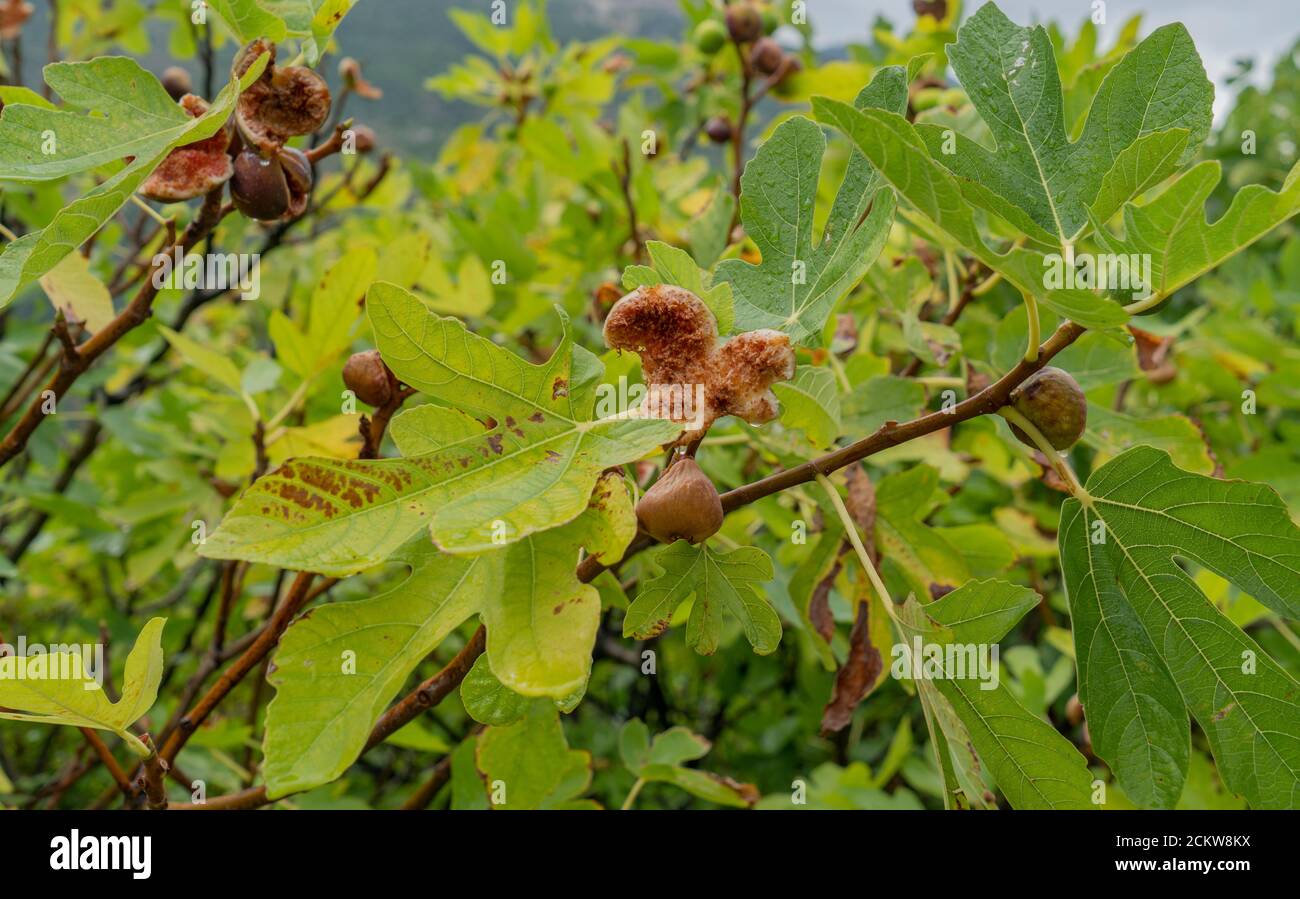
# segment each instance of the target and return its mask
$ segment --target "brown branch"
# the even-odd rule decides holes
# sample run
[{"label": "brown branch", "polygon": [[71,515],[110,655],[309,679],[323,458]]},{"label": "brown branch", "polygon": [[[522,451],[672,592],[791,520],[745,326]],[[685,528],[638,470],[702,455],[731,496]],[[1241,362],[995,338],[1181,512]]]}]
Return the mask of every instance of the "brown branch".
[{"label": "brown branch", "polygon": [[85,739],[108,770],[113,779],[124,796],[129,797],[134,793],[130,780],[110,751],[107,746],[94,729],[87,727],[79,728]]},{"label": "brown branch", "polygon": [[[371,750],[426,710],[437,705],[461,683],[485,648],[485,630],[481,625],[459,653],[442,669],[388,709],[376,723],[359,756]],[[203,803],[175,804],[171,808],[187,810],[248,809],[258,808],[269,803],[265,786],[256,786],[236,793],[214,798]],[[440,762],[438,766],[450,765],[450,754]],[[427,805],[428,799],[419,807]]]},{"label": "brown branch", "polygon": [[[158,292],[153,275],[165,261],[159,257],[150,268],[150,276],[146,278],[129,304],[113,319],[83,344],[77,346],[75,354],[65,352],[57,371],[31,403],[25,413],[0,443],[0,466],[5,465],[23,450],[34,432],[48,416],[44,410],[46,392],[53,394],[56,404],[88,368],[111,347],[151,316],[153,302]],[[169,221],[166,243],[172,247],[169,253],[178,249],[189,250],[210,233],[219,223],[223,214],[222,187],[207,194],[198,213],[189,224],[178,243],[175,239],[175,225]]]},{"label": "brown branch", "polygon": [[377,722],[362,753],[374,747],[429,708],[437,705],[461,683],[485,648],[486,631],[481,624],[463,649],[442,669],[386,711]]},{"label": "brown branch", "polygon": [[639,261],[644,258],[645,246],[641,236],[636,209],[631,187],[632,177],[631,151],[629,142],[625,137],[622,141],[622,166],[621,170],[615,165],[615,172],[618,178],[629,224],[630,238],[633,245],[633,258]]},{"label": "brown branch", "polygon": [[423,784],[402,804],[401,809],[405,811],[412,811],[425,809],[437,793],[450,779],[452,755],[448,754],[441,759],[435,766],[428,780]]},{"label": "brown branch", "polygon": [[196,705],[181,717],[176,728],[169,736],[159,755],[170,763],[197,728],[236,685],[274,648],[283,632],[304,603],[315,574],[300,571],[295,578],[288,593],[266,626],[243,654],[221,676]]},{"label": "brown branch", "polygon": [[[724,493],[720,496],[725,513],[781,491],[813,480],[819,475],[826,475],[883,450],[950,427],[954,424],[996,411],[1006,405],[1013,390],[1079,337],[1087,329],[1067,320],[1040,346],[1037,360],[1023,360],[992,384],[945,411],[933,412],[905,423],[889,421],[867,437],[810,461]],[[576,574],[580,581],[589,582],[609,566],[602,565],[595,557],[589,557],[579,564]],[[639,533],[621,558],[625,560],[655,543],[654,539]]]},{"label": "brown branch", "polygon": [[169,766],[168,761],[160,757],[149,735],[145,734],[142,739],[150,753],[143,763],[142,788],[147,800],[148,807],[153,810],[163,810],[168,808],[165,781]]}]

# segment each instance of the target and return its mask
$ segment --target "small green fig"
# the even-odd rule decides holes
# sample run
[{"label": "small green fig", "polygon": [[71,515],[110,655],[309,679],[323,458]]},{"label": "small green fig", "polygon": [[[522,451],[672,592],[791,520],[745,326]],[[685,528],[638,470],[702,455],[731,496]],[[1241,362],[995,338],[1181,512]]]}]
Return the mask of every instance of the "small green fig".
[{"label": "small green fig", "polygon": [[[1083,391],[1073,377],[1061,369],[1048,366],[1031,375],[1010,396],[1012,406],[1034,425],[1055,449],[1064,451],[1076,443],[1086,429],[1087,403]],[[1031,438],[1013,424],[1012,431],[1025,444],[1035,446]]]},{"label": "small green fig", "polygon": [[698,51],[707,55],[712,56],[720,50],[727,40],[727,32],[725,27],[715,19],[706,19],[697,25],[693,33],[693,43]]}]

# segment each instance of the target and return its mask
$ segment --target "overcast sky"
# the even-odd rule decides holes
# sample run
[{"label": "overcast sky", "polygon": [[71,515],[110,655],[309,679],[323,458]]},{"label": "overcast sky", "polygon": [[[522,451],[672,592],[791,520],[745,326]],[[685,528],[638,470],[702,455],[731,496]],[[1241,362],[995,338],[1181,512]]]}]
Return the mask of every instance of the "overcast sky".
[{"label": "overcast sky", "polygon": [[[1099,27],[1101,46],[1109,48],[1123,23],[1136,12],[1143,12],[1143,35],[1168,22],[1181,21],[1187,26],[1206,66],[1208,76],[1217,84],[1215,114],[1223,113],[1227,96],[1222,84],[1239,56],[1256,57],[1255,81],[1267,76],[1281,53],[1288,51],[1300,32],[1300,0],[1112,0],[1106,4],[1106,24]],[[809,10],[818,45],[836,45],[855,38],[880,14],[895,22],[907,22],[911,15],[911,0],[809,0]],[[999,6],[1013,21],[1024,24],[1054,20],[1068,26],[1067,33],[1073,35],[1083,20],[1091,14],[1092,0],[997,0]],[[970,15],[983,4],[978,0],[966,0],[962,14]],[[843,23],[843,27],[818,27],[818,21]]]}]

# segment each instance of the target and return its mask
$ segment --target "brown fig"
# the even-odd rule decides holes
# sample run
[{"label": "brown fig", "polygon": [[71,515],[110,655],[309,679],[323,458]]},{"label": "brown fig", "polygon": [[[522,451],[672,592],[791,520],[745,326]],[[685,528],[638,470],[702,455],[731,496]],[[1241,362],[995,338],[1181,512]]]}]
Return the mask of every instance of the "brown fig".
[{"label": "brown fig", "polygon": [[235,160],[233,176],[230,183],[232,199],[236,208],[247,217],[262,221],[274,221],[284,216],[290,206],[290,192],[284,172],[278,159],[265,159],[251,150],[243,150]]},{"label": "brown fig", "polygon": [[388,403],[392,398],[397,385],[395,377],[385,364],[378,350],[370,350],[352,355],[345,364],[342,375],[345,386],[350,390],[363,402],[373,407],[379,407]]},{"label": "brown fig", "polygon": [[726,143],[732,138],[734,130],[732,124],[726,116],[714,116],[706,122],[704,130],[711,141],[719,144]]},{"label": "brown fig", "polygon": [[743,1],[728,5],[725,15],[725,19],[728,31],[733,40],[739,43],[747,43],[755,41],[763,35],[763,19],[758,9],[749,2]]},{"label": "brown fig", "polygon": [[285,147],[276,156],[284,174],[290,197],[287,213],[289,218],[297,218],[305,212],[310,195],[314,177],[311,163],[305,153],[293,147]]},{"label": "brown fig", "polygon": [[[1061,369],[1049,366],[1033,374],[1010,395],[1013,407],[1032,423],[1056,450],[1065,450],[1078,441],[1086,428],[1087,404],[1084,393],[1073,377]],[[1023,431],[1013,425],[1012,431],[1025,445],[1036,446]]]},{"label": "brown fig", "polygon": [[185,69],[178,66],[167,67],[162,74],[160,80],[164,88],[173,99],[179,101],[185,95],[191,93],[192,87],[192,78]]},{"label": "brown fig", "polygon": [[670,543],[678,539],[684,539],[693,544],[699,543],[716,533],[722,525],[724,515],[719,495],[714,485],[690,456],[681,456],[667,468],[657,481],[645,494],[636,506],[637,519],[641,528],[661,542]]},{"label": "brown fig", "polygon": [[776,41],[768,36],[757,41],[750,50],[750,62],[753,67],[764,75],[771,75],[779,70],[785,57],[784,51]]}]

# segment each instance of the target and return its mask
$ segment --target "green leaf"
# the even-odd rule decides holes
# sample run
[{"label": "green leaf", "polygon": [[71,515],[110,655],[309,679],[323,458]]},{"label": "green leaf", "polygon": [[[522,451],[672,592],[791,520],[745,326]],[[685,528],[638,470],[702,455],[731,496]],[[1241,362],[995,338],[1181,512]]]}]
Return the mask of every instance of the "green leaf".
[{"label": "green leaf", "polygon": [[714,653],[720,644],[723,610],[739,620],[750,643],[758,654],[769,654],[777,648],[782,632],[780,620],[766,598],[756,592],[756,585],[768,582],[774,577],[772,562],[765,552],[755,547],[741,547],[729,552],[716,552],[706,545],[694,546],[678,540],[655,556],[655,563],[665,570],[663,574],[646,583],[630,606],[624,620],[623,635],[645,640],[664,631],[678,605],[695,596],[687,626],[686,642],[704,656]]},{"label": "green leaf", "polygon": [[1032,294],[1056,312],[1088,327],[1107,328],[1123,324],[1128,316],[1117,302],[1082,289],[1047,289],[1044,285],[1045,254],[1021,246],[1001,255],[986,245],[976,224],[975,211],[967,195],[975,182],[961,181],[932,157],[916,128],[900,115],[876,109],[857,110],[844,103],[814,96],[812,106],[818,120],[839,128],[871,161],[880,173],[936,230],[935,240],[945,235],[948,242],[964,248],[1023,293]]},{"label": "green leaf", "polygon": [[267,709],[263,774],[271,798],[314,787],[337,778],[358,757],[374,723],[414,669],[452,630],[480,609],[482,601],[500,583],[490,557],[467,558],[439,553],[424,539],[415,539],[391,558],[410,567],[410,575],[390,591],[369,599],[323,605],[297,620],[285,633],[276,654],[274,670],[267,679],[278,690]]},{"label": "green leaf", "polygon": [[212,9],[230,29],[239,43],[246,44],[259,37],[278,42],[285,39],[287,32],[284,21],[276,15],[266,10],[258,0],[209,0],[209,5]]},{"label": "green leaf", "polygon": [[1017,809],[1091,809],[1092,776],[1082,755],[1048,723],[1027,711],[1000,682],[993,690],[983,689],[984,684],[972,678],[945,679],[933,681],[936,688],[951,705],[967,729],[972,743],[1010,805]]},{"label": "green leaf", "polygon": [[1280,192],[1253,183],[1236,192],[1225,214],[1211,224],[1203,207],[1221,179],[1221,164],[1213,160],[1193,166],[1147,204],[1124,207],[1124,237],[1118,237],[1098,226],[1097,239],[1106,251],[1117,255],[1150,255],[1151,261],[1152,292],[1156,302],[1228,260],[1300,211],[1300,162],[1291,169]]},{"label": "green leaf", "polygon": [[[991,150],[957,133],[955,153],[943,153],[944,129],[924,125],[920,130],[933,157],[981,188],[972,198],[990,193],[1025,213],[1061,246],[1073,243],[1088,224],[1088,211],[1122,153],[1143,137],[1172,129],[1186,130],[1179,153],[1186,160],[1209,134],[1214,93],[1186,27],[1176,23],[1157,29],[1108,72],[1095,98],[1079,140],[1071,142],[1067,133],[1061,84],[1053,49],[1045,27],[1018,27],[990,2],[963,23],[957,42],[946,49],[954,70],[991,133],[997,149]],[[1169,163],[1166,153],[1141,153],[1124,157],[1119,171],[1138,172],[1125,178],[1137,184],[1151,184]],[[1115,199],[1113,178],[1108,186],[1108,203]],[[989,210],[1000,214],[1000,203]]]},{"label": "green leaf", "polygon": [[155,702],[163,671],[162,632],[166,619],[157,617],[149,620],[141,631],[126,660],[119,700],[111,703],[97,677],[107,673],[88,670],[79,647],[73,647],[74,651],[53,651],[38,655],[21,657],[12,655],[0,657],[0,706],[13,711],[0,711],[0,718],[37,723],[58,724],[107,730],[119,735],[139,756],[149,755],[145,745],[127,729],[150,710]]},{"label": "green leaf", "polygon": [[1088,403],[1088,427],[1082,438],[1085,443],[1111,456],[1119,455],[1125,449],[1138,445],[1151,446],[1169,453],[1175,464],[1182,469],[1208,475],[1214,470],[1215,464],[1209,453],[1205,438],[1193,422],[1183,415],[1145,415],[1141,418],[1124,414],[1095,403]]},{"label": "green leaf", "polygon": [[460,686],[461,698],[469,715],[480,723],[493,726],[504,726],[514,723],[524,716],[533,700],[506,688],[492,672],[487,657],[481,654]]},{"label": "green leaf", "polygon": [[715,180],[713,186],[714,193],[710,203],[690,227],[690,239],[693,257],[701,269],[709,270],[715,265],[729,244],[731,223],[736,203],[723,178],[719,176]]},{"label": "green leaf", "polygon": [[1039,604],[1040,596],[1031,589],[1004,581],[990,579],[970,581],[939,599],[922,606],[924,613],[937,624],[949,630],[956,642],[990,644],[999,642],[1028,611]]},{"label": "green leaf", "polygon": [[600,477],[586,511],[568,525],[531,535],[501,551],[504,589],[485,603],[482,617],[487,630],[487,650],[493,672],[506,687],[524,695],[563,698],[584,688],[591,668],[591,651],[600,622],[600,595],[594,586],[578,581],[575,571],[578,547],[585,547],[589,554],[610,564],[619,559],[636,533],[636,517],[620,472]]},{"label": "green leaf", "polygon": [[157,325],[158,330],[173,348],[191,365],[220,385],[239,395],[243,393],[242,376],[238,367],[227,354],[206,346],[187,336],[162,325]]},{"label": "green leaf", "polygon": [[845,433],[857,435],[873,432],[888,421],[906,421],[918,416],[924,408],[926,397],[925,388],[914,379],[890,375],[878,375],[855,386],[842,402],[843,429]]},{"label": "green leaf", "polygon": [[841,433],[840,399],[834,374],[829,368],[812,366],[799,366],[792,381],[775,383],[772,388],[782,405],[782,421],[786,426],[802,429],[816,448],[829,447]]},{"label": "green leaf", "polygon": [[[47,81],[69,102],[106,114],[94,117],[24,105],[7,105],[0,117],[0,160],[0,180],[46,180],[73,174],[133,152],[135,159],[58,212],[44,229],[30,232],[6,245],[0,256],[0,309],[8,305],[20,291],[51,270],[95,233],[117,213],[172,149],[211,137],[230,119],[241,85],[234,80],[223,89],[203,116],[192,118],[169,98],[155,77],[128,59],[106,57],[87,62],[55,64],[47,67]],[[53,130],[58,142],[58,152],[47,157],[41,154],[42,133]],[[142,137],[136,131],[136,103],[144,110],[146,127],[154,127]],[[248,85],[261,74],[265,57],[247,70],[242,83]],[[163,101],[170,105],[172,112],[163,112]]]},{"label": "green leaf", "polygon": [[39,279],[41,286],[55,309],[62,310],[69,321],[84,321],[88,333],[93,334],[110,322],[114,316],[113,301],[107,287],[91,270],[88,260],[78,253],[71,253]]},{"label": "green leaf", "polygon": [[346,462],[320,458],[294,459],[252,484],[201,548],[211,558],[237,558],[338,575],[354,573],[379,563],[425,527],[441,549],[460,553],[482,552],[573,520],[583,512],[601,471],[637,459],[678,435],[680,427],[665,421],[619,417],[591,420],[600,365],[588,352],[576,352],[567,330],[548,363],[534,366],[467,330],[460,321],[431,314],[409,291],[381,282],[371,286],[367,306],[381,352],[400,380],[493,424],[483,428],[464,412],[450,410],[417,420],[435,431],[421,436],[421,451],[405,458]]},{"label": "green leaf", "polygon": [[[1207,736],[1225,784],[1256,807],[1294,807],[1300,799],[1300,684],[1216,609],[1176,560],[1186,560],[1213,571],[1282,616],[1300,617],[1300,533],[1277,494],[1270,487],[1239,481],[1223,481],[1178,470],[1166,452],[1137,446],[1092,473],[1084,503],[1072,498],[1063,505],[1059,542],[1067,594],[1073,613],[1081,697],[1094,732],[1100,724],[1099,752],[1115,769],[1125,790],[1151,805],[1166,805],[1178,794],[1186,769],[1185,705]],[[1124,737],[1145,730],[1152,734],[1156,754],[1132,752]],[[1122,683],[1104,660],[1123,655],[1126,678]],[[1107,715],[1093,722],[1094,706]],[[1183,703],[1169,688],[1172,680]]]},{"label": "green leaf", "polygon": [[753,785],[739,783],[729,778],[696,769],[683,767],[684,763],[700,759],[712,749],[711,741],[682,726],[677,726],[660,733],[650,741],[648,727],[639,719],[633,718],[624,725],[619,736],[620,757],[631,772],[643,781],[670,783],[702,799],[730,807],[745,808],[754,804],[760,796]]},{"label": "green leaf", "polygon": [[[728,259],[718,265],[717,277],[732,284],[736,302],[736,325],[742,331],[769,327],[789,333],[795,342],[815,343],[838,300],[861,280],[882,249],[893,221],[895,199],[866,158],[857,153],[851,160],[819,240],[814,241],[814,207],[826,140],[820,129],[808,119],[798,115],[780,124],[745,168],[741,183],[741,220],[762,254],[761,265]],[[876,107],[902,112],[906,104],[906,80],[900,66],[882,69],[856,100],[858,108]]]},{"label": "green leaf", "polygon": [[516,810],[571,807],[575,799],[588,789],[591,778],[591,757],[589,752],[569,749],[558,712],[542,703],[534,703],[524,718],[510,726],[489,728],[478,740],[477,765],[486,777],[492,808]]}]

